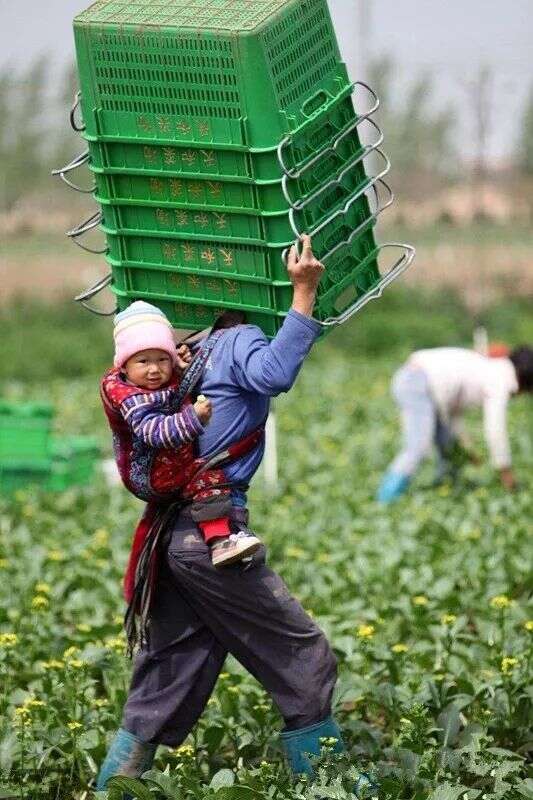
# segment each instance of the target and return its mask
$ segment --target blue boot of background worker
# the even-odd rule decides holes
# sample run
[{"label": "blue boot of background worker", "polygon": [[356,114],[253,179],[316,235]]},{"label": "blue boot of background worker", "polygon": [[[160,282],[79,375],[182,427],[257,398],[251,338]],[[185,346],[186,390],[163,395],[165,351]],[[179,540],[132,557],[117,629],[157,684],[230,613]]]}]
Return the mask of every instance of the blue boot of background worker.
[{"label": "blue boot of background worker", "polygon": [[378,502],[386,504],[393,502],[403,495],[407,490],[411,480],[410,476],[405,475],[389,470],[385,474],[382,480],[377,493],[377,498]]},{"label": "blue boot of background worker", "polygon": [[[280,734],[282,742],[290,768],[295,775],[303,774],[312,777],[314,772],[309,755],[318,756],[325,744],[325,740],[332,739],[336,740],[333,747],[333,753],[341,753],[346,751],[340,730],[334,719],[331,716],[320,722],[301,729],[285,731]],[[356,797],[375,797],[377,793],[377,787],[366,773],[361,773],[353,789]]]},{"label": "blue boot of background worker", "polygon": [[112,742],[98,776],[96,787],[96,791],[104,791],[109,779],[115,776],[139,777],[145,772],[150,769],[153,763],[157,745],[144,742],[120,727]]}]

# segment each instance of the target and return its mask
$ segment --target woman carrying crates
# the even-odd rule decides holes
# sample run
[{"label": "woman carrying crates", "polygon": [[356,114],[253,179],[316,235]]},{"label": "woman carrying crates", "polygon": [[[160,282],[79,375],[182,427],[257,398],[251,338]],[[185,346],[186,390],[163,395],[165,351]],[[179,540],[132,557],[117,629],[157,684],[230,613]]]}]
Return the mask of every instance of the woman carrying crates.
[{"label": "woman carrying crates", "polygon": [[[98,776],[97,789],[102,791],[113,775],[138,777],[151,766],[158,743],[175,747],[183,742],[205,708],[228,653],[232,653],[268,690],[282,715],[286,726],[281,737],[292,772],[312,775],[312,765],[307,754],[319,754],[323,739],[334,739],[336,752],[343,749],[341,734],[331,714],[337,662],[323,632],[290,594],[282,579],[266,566],[264,547],[248,561],[217,570],[187,506],[170,517],[161,537],[157,573],[150,612],[149,645],[135,657],[133,676],[121,724]],[[293,247],[287,265],[293,289],[293,304],[278,335],[270,343],[257,327],[240,323],[228,328],[214,345],[198,387],[213,403],[213,418],[199,442],[200,456],[211,456],[265,424],[271,398],[291,388],[322,327],[312,318],[317,289],[324,267],[313,255],[310,238],[304,235],[301,258]],[[248,518],[245,489],[263,459],[262,442],[251,452],[225,470],[233,490],[231,516],[236,524],[246,530]],[[367,776],[361,773],[356,789],[373,787]]]}]

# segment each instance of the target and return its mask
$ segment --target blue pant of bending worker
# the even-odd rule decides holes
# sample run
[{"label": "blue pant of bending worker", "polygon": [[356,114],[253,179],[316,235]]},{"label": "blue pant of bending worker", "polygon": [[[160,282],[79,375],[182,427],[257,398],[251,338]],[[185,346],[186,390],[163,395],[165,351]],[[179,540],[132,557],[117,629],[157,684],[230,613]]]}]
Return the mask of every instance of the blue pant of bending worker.
[{"label": "blue pant of bending worker", "polygon": [[406,492],[413,476],[422,462],[430,454],[433,444],[436,448],[438,461],[436,479],[440,480],[450,472],[449,454],[456,440],[456,436],[449,426],[440,418],[436,405],[430,393],[428,380],[423,370],[409,366],[403,366],[395,375],[392,382],[392,390],[393,396],[401,411],[403,439],[402,449],[389,467],[382,479],[377,496],[378,501],[389,504]]},{"label": "blue pant of bending worker", "polygon": [[[181,512],[164,539],[151,615],[149,650],[136,656],[131,686],[123,714],[122,725],[101,769],[97,788],[102,790],[112,774],[137,776],[150,767],[158,743],[175,747],[184,741],[205,708],[228,653],[232,653],[269,693],[283,716],[286,727],[282,738],[292,771],[310,774],[311,766],[305,753],[320,754],[321,738],[334,735],[342,746],[340,734],[331,716],[332,696],[336,680],[336,659],[323,632],[290,594],[282,579],[265,565],[265,548],[258,551],[249,565],[240,563],[220,569],[213,567],[207,546],[188,512]],[[247,520],[247,511],[234,508],[234,518],[243,525]]]}]

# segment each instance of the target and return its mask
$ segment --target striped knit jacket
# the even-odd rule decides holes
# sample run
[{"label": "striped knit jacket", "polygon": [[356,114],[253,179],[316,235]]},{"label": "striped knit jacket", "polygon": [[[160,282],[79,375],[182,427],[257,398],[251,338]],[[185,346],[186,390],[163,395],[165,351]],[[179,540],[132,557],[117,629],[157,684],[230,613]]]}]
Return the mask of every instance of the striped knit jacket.
[{"label": "striped knit jacket", "polygon": [[204,430],[188,396],[182,403],[180,409],[176,410],[177,381],[162,390],[151,392],[129,384],[117,369],[112,369],[104,376],[101,386],[101,397],[113,434],[113,445],[118,468],[124,483],[138,497],[146,501],[168,498],[179,491],[188,482],[196,457],[192,444]]}]

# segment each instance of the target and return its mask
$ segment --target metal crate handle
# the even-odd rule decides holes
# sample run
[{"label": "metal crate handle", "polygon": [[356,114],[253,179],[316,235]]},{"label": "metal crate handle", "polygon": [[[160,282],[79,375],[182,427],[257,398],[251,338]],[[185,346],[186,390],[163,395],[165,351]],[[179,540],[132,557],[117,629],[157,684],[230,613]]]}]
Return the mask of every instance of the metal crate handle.
[{"label": "metal crate handle", "polygon": [[87,252],[100,255],[108,252],[107,246],[102,249],[96,250],[92,248],[88,247],[78,240],[79,238],[100,225],[103,219],[103,215],[101,211],[98,211],[71,230],[66,232],[66,235],[78,246]]},{"label": "metal crate handle", "polygon": [[97,187],[95,183],[92,188],[82,188],[71,182],[66,176],[66,174],[79,168],[88,163],[90,159],[89,151],[87,150],[77,156],[63,168],[53,170],[51,174],[54,176],[59,176],[64,183],[73,189],[81,193],[87,194],[91,194],[95,192]]},{"label": "metal crate handle", "polygon": [[[391,165],[390,161],[384,152],[379,148],[375,148],[375,152],[379,154],[384,159],[385,165],[383,169],[377,175],[373,176],[353,195],[349,198],[343,207],[333,212],[321,223],[315,228],[307,232],[312,237],[320,232],[339,216],[345,216],[353,204],[365,193],[385,177],[390,170]],[[291,208],[289,212],[289,220],[293,231],[296,237],[296,246],[299,243],[301,234],[296,224],[294,217],[294,209]]]},{"label": "metal crate handle", "polygon": [[324,321],[316,320],[322,327],[329,327],[343,324],[363,308],[366,304],[372,300],[380,298],[386,287],[400,276],[404,272],[408,269],[414,259],[416,252],[415,248],[410,245],[403,243],[384,243],[376,248],[371,255],[375,257],[378,254],[385,248],[402,248],[404,251],[403,255],[399,258],[378,284],[367,293],[358,299],[336,317],[329,317]]},{"label": "metal crate handle", "polygon": [[98,280],[96,284],[74,298],[75,301],[80,303],[84,308],[97,315],[107,317],[112,316],[119,311],[118,307],[109,312],[104,312],[89,305],[87,301],[93,298],[111,284],[112,280],[112,273],[110,273]]},{"label": "metal crate handle", "polygon": [[[366,193],[369,189],[373,190],[376,207],[374,211],[353,230],[348,238],[339,243],[319,259],[323,262],[325,261],[340,249],[351,244],[354,239],[370,224],[376,221],[379,216],[394,202],[394,195],[390,186],[383,178],[380,178],[372,184],[367,184],[364,188]],[[289,251],[289,247],[282,252],[282,260],[286,267]],[[384,202],[380,199],[379,188],[383,188],[387,194],[387,198]],[[298,247],[300,242],[301,233],[295,244],[299,256],[300,254]]]},{"label": "metal crate handle", "polygon": [[361,86],[367,90],[372,96],[374,103],[370,110],[359,116],[346,128],[341,131],[334,140],[333,144],[325,148],[296,167],[292,168],[288,167],[285,163],[283,153],[285,146],[291,143],[293,138],[293,134],[287,135],[279,144],[277,150],[278,161],[285,175],[294,179],[298,178],[308,169],[323,159],[326,153],[335,149],[342,140],[365,120],[370,118],[373,113],[379,108],[380,102],[378,97],[372,88],[362,81],[358,81],[353,84],[351,94],[353,94],[357,86]]},{"label": "metal crate handle", "polygon": [[86,127],[80,117],[80,124],[77,123],[76,118],[76,113],[79,109],[81,98],[81,91],[76,91],[74,98],[74,102],[69,115],[70,121],[71,126],[75,132],[81,132],[85,131]]},{"label": "metal crate handle", "polygon": [[375,142],[365,146],[360,153],[337,173],[332,180],[321,186],[308,196],[295,202],[292,200],[288,186],[289,176],[284,175],[282,181],[282,189],[284,196],[291,208],[298,211],[302,210],[329,188],[335,185],[339,185],[350,170],[362,161],[371,153],[378,150],[384,139],[384,135],[379,126],[373,119],[369,118],[368,120],[378,133],[378,137]]}]

